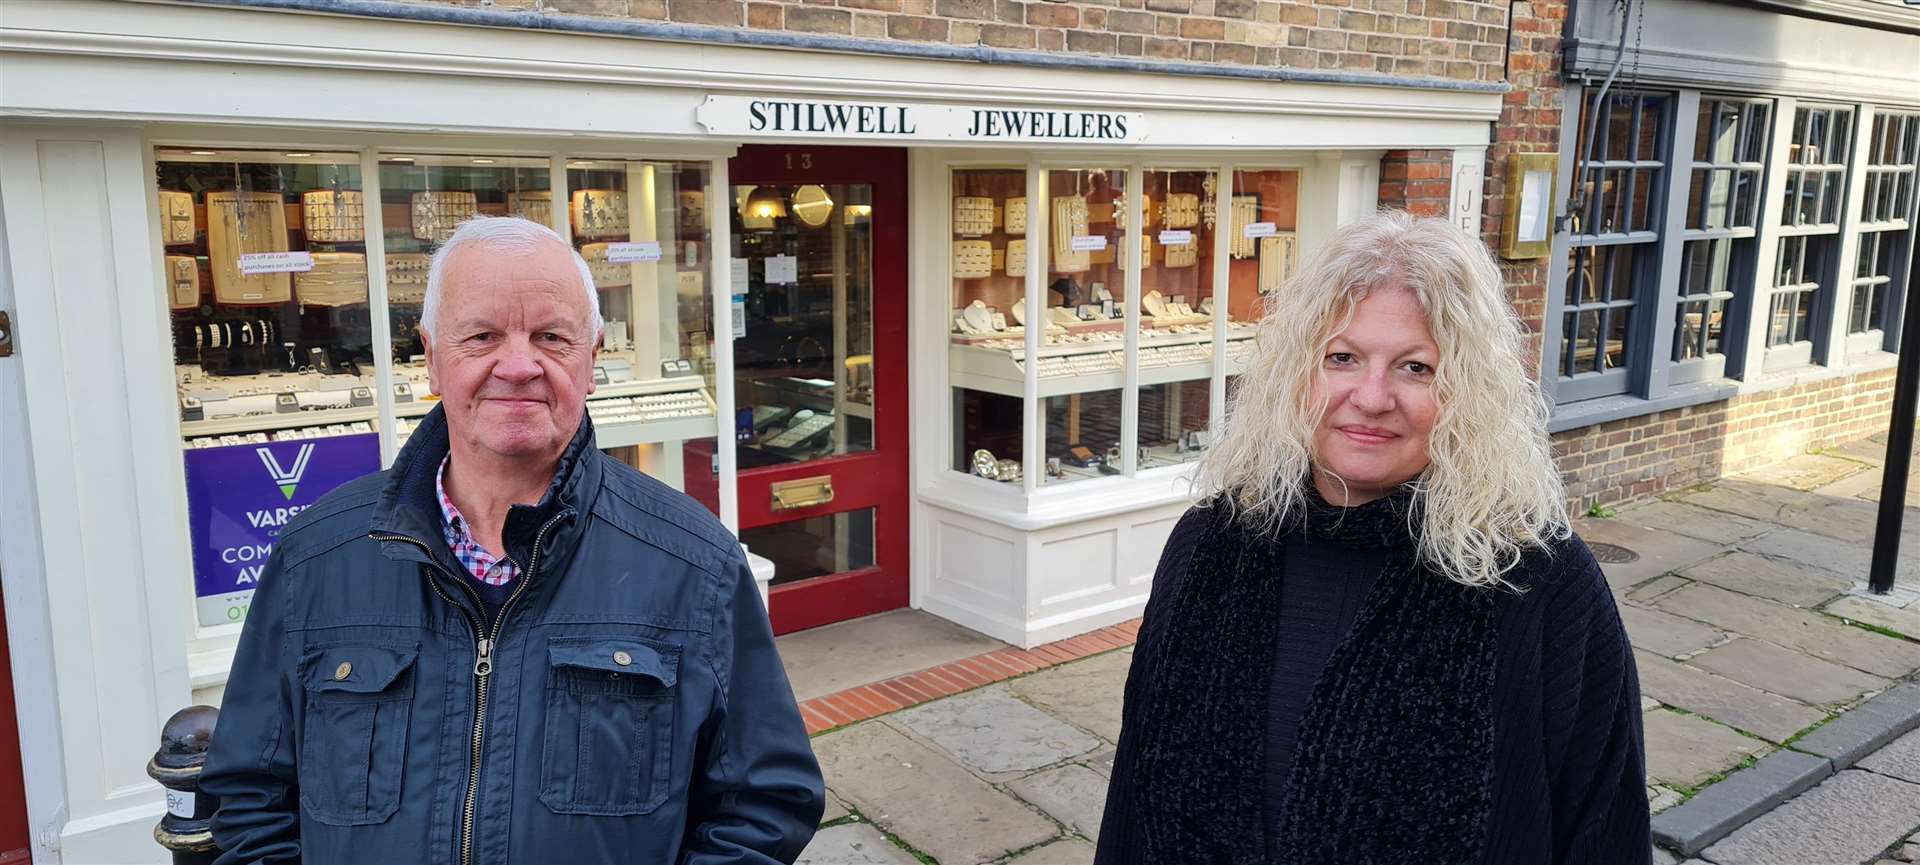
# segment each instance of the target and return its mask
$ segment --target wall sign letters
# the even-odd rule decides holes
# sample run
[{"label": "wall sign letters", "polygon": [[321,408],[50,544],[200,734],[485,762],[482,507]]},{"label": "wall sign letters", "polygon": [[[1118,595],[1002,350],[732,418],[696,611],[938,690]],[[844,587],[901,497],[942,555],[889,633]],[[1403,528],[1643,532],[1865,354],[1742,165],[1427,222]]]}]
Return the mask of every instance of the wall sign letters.
[{"label": "wall sign letters", "polygon": [[810,137],[991,142],[1140,143],[1148,138],[1142,113],[1035,108],[1023,106],[965,107],[912,103],[881,103],[740,96],[709,96],[697,111],[697,118],[710,134],[736,137]]}]

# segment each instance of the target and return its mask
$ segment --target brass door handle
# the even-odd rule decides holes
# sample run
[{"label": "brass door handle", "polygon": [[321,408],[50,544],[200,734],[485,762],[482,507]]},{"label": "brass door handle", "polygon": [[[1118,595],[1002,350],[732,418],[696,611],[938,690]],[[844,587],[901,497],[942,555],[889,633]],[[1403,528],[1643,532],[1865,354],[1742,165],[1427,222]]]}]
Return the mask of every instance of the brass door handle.
[{"label": "brass door handle", "polygon": [[813,507],[831,503],[835,497],[831,474],[813,477],[771,484],[771,509],[777,511]]}]

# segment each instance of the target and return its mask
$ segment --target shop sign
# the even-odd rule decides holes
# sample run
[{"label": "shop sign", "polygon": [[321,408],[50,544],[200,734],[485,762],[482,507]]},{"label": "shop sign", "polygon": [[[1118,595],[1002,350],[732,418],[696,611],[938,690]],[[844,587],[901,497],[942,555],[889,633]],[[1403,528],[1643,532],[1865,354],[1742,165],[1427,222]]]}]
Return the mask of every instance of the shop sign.
[{"label": "shop sign", "polygon": [[697,110],[697,120],[712,135],[732,137],[810,137],[979,142],[1106,143],[1143,143],[1146,139],[1146,123],[1142,113],[1005,106],[962,107],[915,103],[887,103],[730,96],[709,96]]},{"label": "shop sign", "polygon": [[204,627],[243,622],[255,587],[281,529],[299,512],[342,483],[380,469],[378,435],[370,433],[313,439],[189,449],[184,452],[190,531],[199,621]]}]

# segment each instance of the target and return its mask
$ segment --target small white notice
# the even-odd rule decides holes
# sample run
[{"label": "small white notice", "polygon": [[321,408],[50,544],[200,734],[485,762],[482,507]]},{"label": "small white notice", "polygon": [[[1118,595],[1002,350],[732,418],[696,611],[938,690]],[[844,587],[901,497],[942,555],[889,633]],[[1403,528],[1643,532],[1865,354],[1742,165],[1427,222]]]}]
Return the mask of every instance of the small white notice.
[{"label": "small white notice", "polygon": [[1191,245],[1195,239],[1192,230],[1163,230],[1158,233],[1159,242],[1163,246],[1182,246]]},{"label": "small white notice", "polygon": [[730,325],[733,338],[738,339],[746,335],[745,294],[737,294],[732,296],[730,307]]},{"label": "small white notice", "polygon": [[749,259],[741,258],[735,258],[731,260],[730,273],[730,287],[732,293],[744,296],[750,284],[749,265]]},{"label": "small white notice", "polygon": [[655,262],[662,260],[662,247],[658,241],[639,241],[637,242],[616,242],[607,244],[606,251],[607,261],[612,264],[625,264]]},{"label": "small white notice", "polygon": [[167,809],[170,814],[185,819],[190,819],[195,816],[196,798],[195,794],[191,792],[167,789],[165,793]]},{"label": "small white notice", "polygon": [[797,260],[796,256],[781,255],[766,257],[765,262],[765,282],[770,285],[788,285],[797,283]]},{"label": "small white notice", "polygon": [[312,271],[313,261],[310,253],[305,251],[286,252],[243,253],[239,258],[238,267],[242,274],[253,275],[276,273],[305,272]]},{"label": "small white notice", "polygon": [[1247,238],[1259,238],[1273,236],[1277,233],[1276,223],[1271,222],[1255,222],[1244,225],[1243,236]]},{"label": "small white notice", "polygon": [[1096,251],[1105,250],[1108,245],[1108,238],[1103,235],[1082,235],[1071,237],[1071,249],[1076,252],[1083,251]]},{"label": "small white notice", "polygon": [[1516,242],[1537,242],[1546,240],[1548,236],[1546,215],[1550,208],[1548,200],[1552,182],[1551,172],[1544,170],[1533,170],[1524,173],[1516,236]]}]

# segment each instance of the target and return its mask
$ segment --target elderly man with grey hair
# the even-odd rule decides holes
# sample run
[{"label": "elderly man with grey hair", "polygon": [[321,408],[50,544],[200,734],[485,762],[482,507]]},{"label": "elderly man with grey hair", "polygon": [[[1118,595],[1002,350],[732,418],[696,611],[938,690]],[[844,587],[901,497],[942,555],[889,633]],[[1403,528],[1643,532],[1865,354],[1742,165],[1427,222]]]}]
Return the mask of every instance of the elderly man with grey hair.
[{"label": "elderly man with grey hair", "polygon": [[346,484],[304,511],[283,531],[262,574],[234,663],[201,789],[221,799],[212,827],[225,863],[751,863],[792,862],[811,838],[824,804],[823,784],[740,545],[703,507],[599,451],[584,410],[602,333],[597,294],[585,263],[556,232],[523,219],[480,218],[464,223],[433,258],[421,327],[437,406],[416,429],[389,470]]}]

